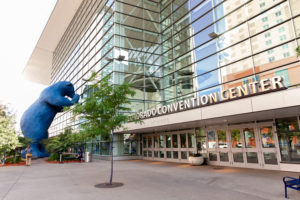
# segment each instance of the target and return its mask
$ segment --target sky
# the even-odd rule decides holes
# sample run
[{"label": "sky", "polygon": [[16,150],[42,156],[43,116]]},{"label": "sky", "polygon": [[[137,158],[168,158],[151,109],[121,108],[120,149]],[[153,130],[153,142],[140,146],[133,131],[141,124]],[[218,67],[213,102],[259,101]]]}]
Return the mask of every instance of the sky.
[{"label": "sky", "polygon": [[0,0],[0,82],[0,102],[8,105],[11,111],[15,113],[16,117],[16,127],[19,131],[19,122],[23,113],[38,97],[41,91],[47,86],[38,84],[25,79],[22,75],[23,70],[32,53],[47,22],[55,6],[56,0]]}]

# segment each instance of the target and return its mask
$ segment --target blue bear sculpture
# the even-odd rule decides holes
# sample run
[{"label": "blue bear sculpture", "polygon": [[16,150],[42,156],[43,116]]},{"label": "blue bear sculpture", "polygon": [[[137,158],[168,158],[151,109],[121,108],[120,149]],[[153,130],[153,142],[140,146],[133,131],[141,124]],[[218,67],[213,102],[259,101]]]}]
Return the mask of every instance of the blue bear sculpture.
[{"label": "blue bear sculpture", "polygon": [[[25,137],[32,139],[32,145],[31,143],[32,152],[32,156],[40,158],[49,156],[44,147],[40,142],[44,139],[48,138],[48,130],[54,118],[57,113],[63,111],[63,108],[70,106],[79,101],[79,95],[75,94],[74,87],[71,82],[64,81],[56,83],[43,90],[40,96],[23,114],[21,120],[21,129]],[[73,99],[69,101],[68,97]],[[26,153],[23,151],[22,156]]]}]

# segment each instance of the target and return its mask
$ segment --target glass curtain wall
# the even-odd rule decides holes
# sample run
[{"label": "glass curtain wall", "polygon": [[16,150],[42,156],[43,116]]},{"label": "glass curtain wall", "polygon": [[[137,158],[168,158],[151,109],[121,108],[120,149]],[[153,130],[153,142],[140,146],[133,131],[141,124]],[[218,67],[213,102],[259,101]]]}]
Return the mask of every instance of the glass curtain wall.
[{"label": "glass curtain wall", "polygon": [[124,56],[124,61],[115,61],[112,77],[114,84],[122,84],[124,81],[132,83],[135,89],[136,94],[133,98],[131,106],[133,112],[140,112],[161,103],[161,80],[161,71],[160,67],[161,63],[160,34],[160,21],[159,3],[152,0],[142,0],[138,1],[134,0],[118,0],[114,3],[116,4],[115,19],[115,34],[114,57],[116,58],[120,56]]},{"label": "glass curtain wall", "polygon": [[300,80],[296,78],[300,72],[299,63],[295,50],[299,43],[300,23],[300,1],[294,0],[199,0],[176,1],[178,0],[163,0],[161,4],[162,50],[163,86],[162,84],[163,98],[167,104],[178,100],[206,94],[252,82],[278,75],[284,77],[284,84],[288,87],[298,86]]},{"label": "glass curtain wall", "polygon": [[[85,0],[82,4],[62,38],[54,52],[51,77],[53,83],[63,80],[71,81],[75,85],[76,93],[88,95],[88,86],[84,80],[90,77],[92,71],[98,72],[100,77],[110,75],[114,84],[120,84],[124,81],[133,83],[136,93],[131,103],[132,112],[138,112],[152,108],[160,104],[168,104],[179,100],[214,92],[271,77],[277,75],[284,77],[284,86],[293,87],[300,84],[300,75],[299,60],[296,55],[295,49],[298,45],[300,37],[300,1],[296,0],[181,0]],[[77,124],[70,120],[71,112],[65,112],[57,115],[49,131],[51,136],[61,133],[65,127],[72,126],[77,130]],[[107,58],[114,59],[111,63]]]}]

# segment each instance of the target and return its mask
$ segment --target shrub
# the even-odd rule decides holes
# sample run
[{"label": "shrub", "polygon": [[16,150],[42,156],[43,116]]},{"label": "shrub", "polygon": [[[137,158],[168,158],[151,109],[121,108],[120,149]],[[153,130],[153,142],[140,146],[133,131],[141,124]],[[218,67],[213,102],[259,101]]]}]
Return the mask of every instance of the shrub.
[{"label": "shrub", "polygon": [[60,156],[59,153],[51,153],[48,159],[50,161],[59,161]]},{"label": "shrub", "polygon": [[[14,163],[14,157],[9,157],[11,158],[8,158],[4,161],[7,163]],[[21,157],[17,156],[19,157],[16,157],[16,163],[19,163],[23,161]]]}]

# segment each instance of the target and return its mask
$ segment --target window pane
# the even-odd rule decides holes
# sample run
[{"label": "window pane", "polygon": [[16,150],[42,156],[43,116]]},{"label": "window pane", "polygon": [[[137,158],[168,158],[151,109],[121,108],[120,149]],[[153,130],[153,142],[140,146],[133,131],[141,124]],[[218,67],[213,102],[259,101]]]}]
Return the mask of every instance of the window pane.
[{"label": "window pane", "polygon": [[164,158],[164,151],[160,151],[160,158]]},{"label": "window pane", "polygon": [[300,160],[300,134],[297,119],[296,117],[292,118],[288,118],[278,119],[277,118],[276,123],[278,133],[278,137],[281,155],[282,161],[289,162],[299,162]]},{"label": "window pane", "polygon": [[[262,31],[267,28],[271,27],[278,24],[278,19],[282,19],[282,21],[286,20],[286,19],[290,18],[290,14],[288,6],[288,2],[284,2],[286,3],[281,4],[262,14],[249,21],[249,27],[250,35],[253,35],[258,33]],[[277,13],[280,12],[284,13],[284,14],[280,16],[276,16],[275,14]]]},{"label": "window pane", "polygon": [[[251,43],[253,51],[253,53],[256,53],[272,47],[284,42],[285,42],[294,38],[294,33],[291,21],[289,21],[269,30],[268,31],[263,33],[256,36],[251,39]],[[283,27],[286,31],[279,33],[279,29]],[[269,34],[272,36],[266,38],[266,35],[264,34]]]},{"label": "window pane", "polygon": [[247,129],[243,129],[245,141],[245,147],[248,148],[256,148],[256,144],[255,139],[254,129],[252,128],[245,128]]},{"label": "window pane", "polygon": [[228,154],[229,153],[220,152],[220,161],[224,162],[228,162],[229,161]]},{"label": "window pane", "polygon": [[182,151],[181,154],[181,159],[187,159],[187,152],[186,151]]},{"label": "window pane", "polygon": [[209,131],[208,134],[208,148],[216,148],[216,141],[215,132],[213,131]]},{"label": "window pane", "polygon": [[148,157],[152,157],[152,151],[148,151]]},{"label": "window pane", "polygon": [[258,163],[257,153],[255,152],[247,152],[246,154],[247,158],[247,162],[250,163]]},{"label": "window pane", "polygon": [[277,119],[276,121],[276,125],[278,132],[279,130],[282,131],[292,131],[299,130],[298,121],[297,122],[297,117],[289,117],[291,118],[287,118]]},{"label": "window pane", "polygon": [[261,136],[262,142],[262,146],[265,148],[270,148],[275,147],[275,144],[273,134],[272,127],[263,127],[261,128],[260,129]]},{"label": "window pane", "polygon": [[232,147],[235,148],[241,148],[242,146],[242,142],[241,138],[240,129],[232,129],[231,131]]},{"label": "window pane", "polygon": [[300,1],[298,0],[290,0],[290,1],[292,12],[294,16],[300,13]]},{"label": "window pane", "polygon": [[233,156],[234,162],[239,162],[243,163],[244,162],[243,159],[243,153],[241,152],[237,152],[232,154],[234,155]]},{"label": "window pane", "polygon": [[166,152],[167,158],[171,158],[171,151],[168,151]]},{"label": "window pane", "polygon": [[180,134],[181,148],[186,148],[187,147],[186,144],[186,134]]},{"label": "window pane", "polygon": [[205,132],[203,128],[198,128],[200,129],[196,129],[196,137],[197,149],[198,151],[205,150],[206,150],[206,137]]},{"label": "window pane", "polygon": [[218,147],[221,148],[226,148],[228,147],[227,144],[226,131],[222,130],[218,130],[217,132],[218,136]]},{"label": "window pane", "polygon": [[148,148],[152,148],[153,147],[152,144],[152,136],[147,136],[148,142]]},{"label": "window pane", "polygon": [[157,148],[159,147],[159,136],[154,136],[154,147]]},{"label": "window pane", "polygon": [[212,161],[217,161],[217,154],[215,153],[209,153],[209,160]]},{"label": "window pane", "polygon": [[166,135],[166,148],[171,148],[171,139],[170,135]]},{"label": "window pane", "polygon": [[194,146],[195,141],[194,134],[190,133],[188,133],[188,146],[189,148],[193,148]]},{"label": "window pane", "polygon": [[172,137],[172,147],[174,148],[178,148],[177,135],[178,134],[173,134]]},{"label": "window pane", "polygon": [[175,151],[173,153],[173,159],[178,159],[178,153],[179,152]]},{"label": "window pane", "polygon": [[159,146],[160,148],[164,148],[164,137],[165,136],[161,135],[159,137]]},{"label": "window pane", "polygon": [[264,156],[265,164],[271,164],[276,165],[278,164],[276,154],[274,153],[264,152]]}]

